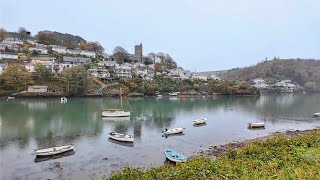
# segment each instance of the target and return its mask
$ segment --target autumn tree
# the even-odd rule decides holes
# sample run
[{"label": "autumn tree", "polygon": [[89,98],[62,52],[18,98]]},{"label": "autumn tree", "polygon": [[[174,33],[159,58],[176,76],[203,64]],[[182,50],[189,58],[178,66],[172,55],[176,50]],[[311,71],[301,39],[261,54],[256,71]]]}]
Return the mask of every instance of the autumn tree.
[{"label": "autumn tree", "polygon": [[92,51],[99,54],[103,54],[101,53],[105,50],[104,49],[99,42],[84,42],[86,43],[81,43],[79,46],[79,47],[81,50]]},{"label": "autumn tree", "polygon": [[57,34],[53,32],[49,31],[39,31],[35,36],[36,39],[38,43],[49,45],[52,44],[57,44],[58,42],[58,38],[59,38]]},{"label": "autumn tree", "polygon": [[0,88],[8,92],[19,92],[23,91],[27,89],[30,84],[31,86],[34,82],[32,79],[32,75],[22,66],[18,64],[11,64],[0,76]]},{"label": "autumn tree", "polygon": [[82,95],[85,93],[88,86],[89,78],[88,80],[87,72],[85,68],[81,66],[76,66],[71,68],[70,68],[63,71],[61,78],[61,82],[63,83],[63,87],[65,91],[68,95]]}]

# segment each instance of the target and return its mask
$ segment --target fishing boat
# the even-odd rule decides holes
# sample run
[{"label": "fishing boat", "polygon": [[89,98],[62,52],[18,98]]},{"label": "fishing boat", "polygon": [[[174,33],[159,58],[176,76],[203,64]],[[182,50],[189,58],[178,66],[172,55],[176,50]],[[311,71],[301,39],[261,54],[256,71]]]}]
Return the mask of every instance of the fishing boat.
[{"label": "fishing boat", "polygon": [[263,122],[256,122],[252,123],[248,123],[248,126],[250,129],[255,128],[265,128],[265,123]]},{"label": "fishing boat", "polygon": [[175,96],[179,95],[175,92],[171,92],[170,94],[169,92],[169,96]]},{"label": "fishing boat", "polygon": [[169,135],[174,134],[183,133],[183,130],[186,128],[174,128],[172,129],[165,129],[165,131],[163,131],[164,136],[165,135]]},{"label": "fishing boat", "polygon": [[187,161],[187,157],[179,153],[169,149],[166,149],[164,153],[165,153],[166,158],[167,158],[172,161],[175,162],[185,162]]},{"label": "fishing boat", "polygon": [[120,90],[119,96],[120,98],[120,108],[105,108],[103,112],[102,113],[102,117],[129,117],[131,114],[132,113],[128,111],[124,111],[123,107],[123,103],[121,89]]},{"label": "fishing boat", "polygon": [[193,120],[193,124],[196,125],[205,124],[207,120],[206,118],[200,118],[202,119],[197,119]]},{"label": "fishing boat", "polygon": [[66,103],[67,102],[67,98],[65,97],[61,97],[61,103]]},{"label": "fishing boat", "polygon": [[109,133],[109,137],[112,139],[125,142],[134,142],[134,137],[131,135],[123,134],[114,132],[110,132],[112,133]]},{"label": "fishing boat", "polygon": [[45,149],[35,150],[36,157],[37,156],[47,156],[54,155],[62,153],[69,151],[74,150],[75,146],[76,145],[66,145],[64,146],[54,147]]},{"label": "fishing boat", "polygon": [[316,113],[315,113],[311,116],[316,117],[320,117],[320,112]]}]

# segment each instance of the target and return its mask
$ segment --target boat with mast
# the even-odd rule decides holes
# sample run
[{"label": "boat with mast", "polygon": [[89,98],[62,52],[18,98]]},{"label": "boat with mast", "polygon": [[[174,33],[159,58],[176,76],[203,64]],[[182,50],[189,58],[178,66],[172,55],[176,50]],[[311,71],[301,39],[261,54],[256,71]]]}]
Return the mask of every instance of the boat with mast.
[{"label": "boat with mast", "polygon": [[108,108],[104,109],[104,111],[102,113],[102,117],[130,117],[131,113],[132,112],[126,111],[124,111],[123,105],[122,92],[120,87],[119,98],[120,96],[120,108]]}]

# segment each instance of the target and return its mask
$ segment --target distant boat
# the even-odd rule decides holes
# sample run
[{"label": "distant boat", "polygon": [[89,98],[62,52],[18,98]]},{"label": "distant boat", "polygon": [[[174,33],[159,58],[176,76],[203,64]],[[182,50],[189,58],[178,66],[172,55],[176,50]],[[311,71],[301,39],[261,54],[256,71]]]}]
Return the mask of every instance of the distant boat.
[{"label": "distant boat", "polygon": [[158,95],[156,96],[160,98],[163,96],[160,94]]},{"label": "distant boat", "polygon": [[320,112],[316,113],[315,113],[311,116],[316,117],[320,117]]},{"label": "distant boat", "polygon": [[124,111],[123,106],[122,93],[120,88],[119,98],[120,96],[120,108],[108,108],[104,109],[103,113],[102,111],[102,116],[105,117],[127,117],[131,115],[131,112]]},{"label": "distant boat", "polygon": [[187,161],[187,157],[179,153],[169,149],[166,149],[164,153],[165,153],[166,158],[167,158],[172,161],[175,162],[185,162]]},{"label": "distant boat", "polygon": [[163,131],[164,135],[168,135],[182,133],[184,132],[182,131],[186,128],[175,128],[171,129],[165,129],[167,130]]},{"label": "distant boat", "polygon": [[134,137],[132,135],[128,135],[114,132],[110,132],[112,133],[109,133],[109,137],[112,139],[125,142],[134,142]]},{"label": "distant boat", "polygon": [[206,118],[200,118],[202,119],[197,119],[193,120],[194,125],[196,125],[205,124],[207,120]]},{"label": "distant boat", "polygon": [[170,94],[169,92],[169,96],[175,96],[179,95],[175,92],[171,92]]},{"label": "distant boat", "polygon": [[66,103],[67,102],[67,98],[65,97],[61,97],[61,103]]},{"label": "distant boat", "polygon": [[12,100],[16,98],[15,97],[9,96],[7,98],[7,102],[8,100]]},{"label": "distant boat", "polygon": [[256,122],[252,123],[248,123],[248,127],[251,129],[256,128],[265,128],[265,123],[263,122]]},{"label": "distant boat", "polygon": [[37,157],[38,156],[47,156],[54,155],[62,153],[69,151],[74,150],[75,146],[73,145],[64,145],[66,146],[62,146],[49,148],[37,150],[35,152]]}]

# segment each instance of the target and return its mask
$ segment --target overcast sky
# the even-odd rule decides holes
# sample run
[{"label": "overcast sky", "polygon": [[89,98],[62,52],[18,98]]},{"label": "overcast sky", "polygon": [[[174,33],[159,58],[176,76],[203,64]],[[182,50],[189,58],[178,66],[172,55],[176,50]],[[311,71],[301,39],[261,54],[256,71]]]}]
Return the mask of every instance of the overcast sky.
[{"label": "overcast sky", "polygon": [[49,1],[39,0],[0,0],[0,26],[9,31],[15,31],[20,27],[26,27],[34,35],[41,30],[49,30],[78,35],[89,41],[99,41],[109,55],[115,46],[121,46],[133,53],[135,44],[143,43],[144,53],[145,55],[151,52],[167,52],[177,61],[178,65],[186,69],[201,71],[221,70],[252,65],[267,57],[271,59],[275,56],[283,58],[320,58],[320,0],[180,0],[53,0]]}]

